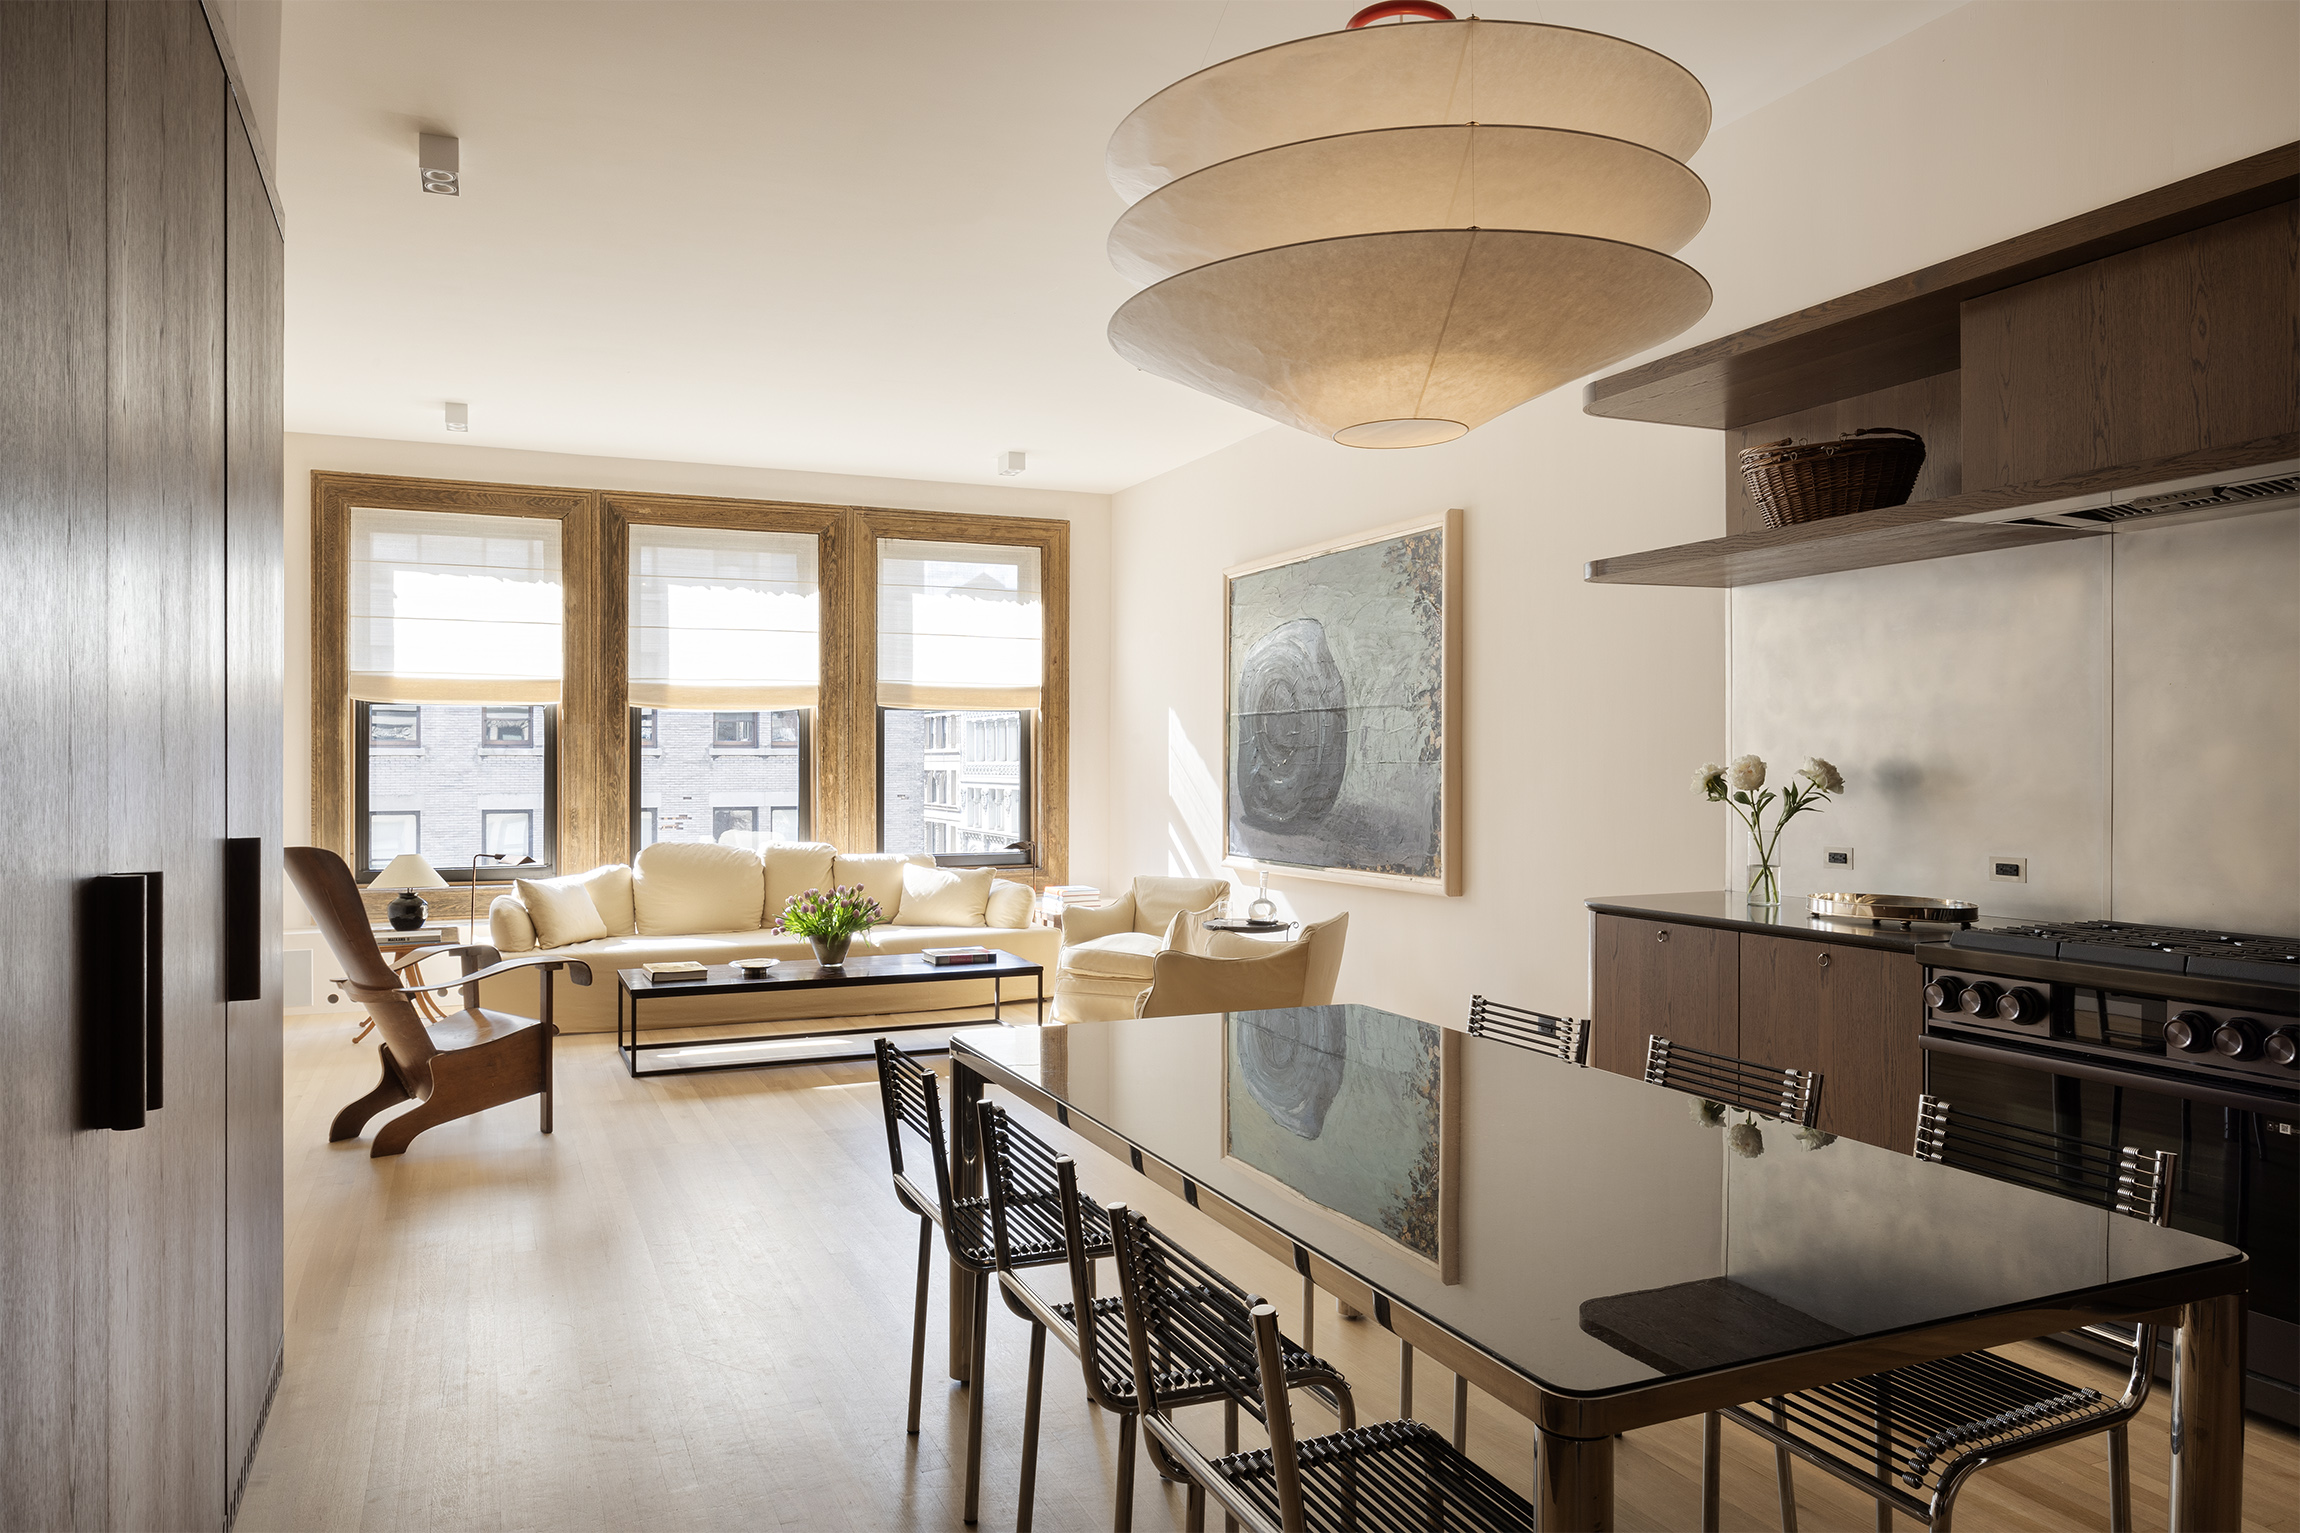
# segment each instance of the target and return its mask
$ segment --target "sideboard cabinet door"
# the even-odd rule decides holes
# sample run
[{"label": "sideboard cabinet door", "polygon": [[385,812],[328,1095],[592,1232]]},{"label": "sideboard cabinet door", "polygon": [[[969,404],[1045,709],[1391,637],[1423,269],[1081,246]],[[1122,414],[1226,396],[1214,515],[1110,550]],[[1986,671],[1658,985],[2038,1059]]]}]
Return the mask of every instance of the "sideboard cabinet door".
[{"label": "sideboard cabinet door", "polygon": [[1745,934],[1740,937],[1740,1036],[1742,1057],[1765,1064],[1819,1071],[1823,1076],[1818,1126],[1831,1133],[1906,1152],[1913,1143],[1916,1098],[1922,1086],[1920,972],[1913,954]]},{"label": "sideboard cabinet door", "polygon": [[1738,1052],[1739,936],[1735,931],[1594,914],[1591,1065],[1635,1077],[1642,1077],[1648,1035],[1657,1034],[1694,1047],[1726,1054]]}]

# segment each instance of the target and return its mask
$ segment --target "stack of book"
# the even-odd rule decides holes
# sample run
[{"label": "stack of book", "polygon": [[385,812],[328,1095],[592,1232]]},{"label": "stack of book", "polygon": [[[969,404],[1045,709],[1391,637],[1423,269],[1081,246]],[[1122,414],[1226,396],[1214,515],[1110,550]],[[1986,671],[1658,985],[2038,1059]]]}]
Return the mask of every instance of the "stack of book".
[{"label": "stack of book", "polygon": [[930,964],[939,965],[987,964],[995,962],[998,956],[994,950],[979,946],[962,946],[958,947],[931,947],[922,950],[922,954]]},{"label": "stack of book", "polygon": [[409,946],[454,945],[460,940],[460,928],[443,926],[427,926],[412,930],[400,930],[387,926],[372,927],[379,946]]},{"label": "stack of book", "polygon": [[1102,903],[1099,890],[1092,886],[1067,884],[1046,886],[1041,890],[1040,905],[1041,913],[1050,919],[1058,919],[1066,908],[1094,908]]},{"label": "stack of book", "polygon": [[689,961],[647,963],[642,966],[652,983],[660,984],[668,982],[699,981],[707,976],[707,967],[701,963]]}]

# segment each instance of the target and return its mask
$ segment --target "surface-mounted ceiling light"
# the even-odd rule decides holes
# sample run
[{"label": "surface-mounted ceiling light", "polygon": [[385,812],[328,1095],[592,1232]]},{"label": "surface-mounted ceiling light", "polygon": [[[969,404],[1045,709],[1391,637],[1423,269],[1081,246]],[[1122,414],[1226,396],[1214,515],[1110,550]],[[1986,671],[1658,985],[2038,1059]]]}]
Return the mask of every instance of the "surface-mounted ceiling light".
[{"label": "surface-mounted ceiling light", "polygon": [[451,136],[423,133],[419,140],[419,167],[422,190],[427,193],[451,196],[459,195],[460,180],[459,157],[459,140]]},{"label": "surface-mounted ceiling light", "polygon": [[[1152,97],[1120,124],[1106,156],[1111,181],[1132,204],[1109,238],[1113,265],[1148,288],[1119,309],[1109,326],[1113,345],[1135,365],[1351,446],[1419,446],[1452,439],[1538,394],[1676,335],[1708,310],[1709,285],[1671,254],[1699,231],[1709,212],[1708,191],[1683,162],[1707,135],[1708,95],[1682,66],[1620,38],[1528,23],[1458,20],[1428,0],[1396,0],[1361,12],[1348,29],[1262,50],[1199,72]],[[1360,30],[1364,22],[1392,15],[1426,16],[1428,22]]]},{"label": "surface-mounted ceiling light", "polygon": [[444,409],[444,428],[449,431],[460,432],[468,432],[468,405],[463,402],[446,402]]},{"label": "surface-mounted ceiling light", "polygon": [[1020,451],[1008,451],[998,455],[996,461],[997,473],[1002,476],[1019,476],[1025,471],[1025,453]]}]

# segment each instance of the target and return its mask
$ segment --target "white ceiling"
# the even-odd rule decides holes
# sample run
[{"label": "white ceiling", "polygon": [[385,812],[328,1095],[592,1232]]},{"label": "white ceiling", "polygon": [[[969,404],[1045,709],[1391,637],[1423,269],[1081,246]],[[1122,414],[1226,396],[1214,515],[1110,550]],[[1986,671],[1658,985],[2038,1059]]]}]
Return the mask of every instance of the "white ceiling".
[{"label": "white ceiling", "polygon": [[[660,0],[299,0],[284,7],[279,159],[288,223],[287,423],[289,430],[965,482],[996,482],[992,455],[1013,448],[1030,454],[1022,486],[1114,492],[1270,427],[1263,418],[1132,370],[1105,342],[1107,316],[1133,290],[1108,267],[1102,243],[1121,205],[1101,174],[1106,137],[1139,100],[1208,62],[1341,25],[1353,0],[814,0],[810,3]],[[1694,70],[1727,123],[1948,11],[1955,0],[1502,0],[1481,13],[1607,31],[1662,50]],[[417,190],[416,139],[426,129],[460,137],[465,192],[453,200]],[[469,402],[469,438],[442,433],[441,406]]]}]

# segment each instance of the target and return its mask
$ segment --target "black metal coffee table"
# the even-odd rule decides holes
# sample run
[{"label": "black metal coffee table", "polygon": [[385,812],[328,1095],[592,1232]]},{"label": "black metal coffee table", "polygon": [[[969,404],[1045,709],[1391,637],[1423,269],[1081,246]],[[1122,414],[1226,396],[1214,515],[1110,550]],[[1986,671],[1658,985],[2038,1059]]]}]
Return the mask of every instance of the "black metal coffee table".
[{"label": "black metal coffee table", "polygon": [[[1035,1018],[1043,1023],[1046,1003],[1043,966],[997,950],[992,962],[937,965],[918,954],[851,955],[841,967],[829,968],[808,960],[782,960],[762,974],[750,974],[731,966],[709,966],[703,979],[655,982],[643,968],[618,970],[617,1047],[632,1078],[759,1067],[784,1062],[817,1062],[825,1055],[794,1061],[752,1059],[641,1070],[640,1054],[670,1049],[731,1048],[743,1045],[847,1037],[866,1040],[887,1033],[979,1025],[980,1018],[843,1027],[838,1029],[643,1043],[639,1039],[639,1004],[702,995],[715,996],[897,984],[990,980],[993,984],[993,1021],[1003,1021],[1003,979],[1030,976],[1036,979]],[[691,1024],[700,1027],[742,1025],[738,1022]],[[850,1020],[867,1024],[871,1019],[859,1017]]]}]

